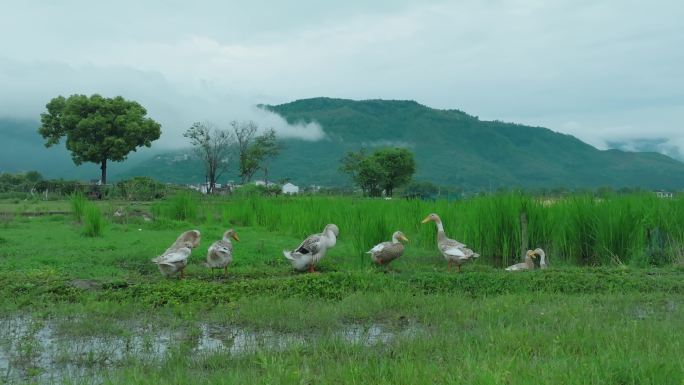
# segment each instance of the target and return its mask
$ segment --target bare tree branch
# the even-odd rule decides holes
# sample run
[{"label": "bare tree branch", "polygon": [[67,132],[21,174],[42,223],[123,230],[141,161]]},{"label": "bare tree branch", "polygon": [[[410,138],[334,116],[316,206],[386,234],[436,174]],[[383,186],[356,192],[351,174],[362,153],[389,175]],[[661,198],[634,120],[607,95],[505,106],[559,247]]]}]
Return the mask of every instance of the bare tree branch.
[{"label": "bare tree branch", "polygon": [[232,157],[232,148],[236,142],[235,137],[230,131],[221,129],[210,122],[197,122],[185,131],[184,136],[190,139],[195,151],[205,164],[205,173],[206,179],[209,184],[208,192],[212,194],[215,190],[216,182],[228,168]]}]

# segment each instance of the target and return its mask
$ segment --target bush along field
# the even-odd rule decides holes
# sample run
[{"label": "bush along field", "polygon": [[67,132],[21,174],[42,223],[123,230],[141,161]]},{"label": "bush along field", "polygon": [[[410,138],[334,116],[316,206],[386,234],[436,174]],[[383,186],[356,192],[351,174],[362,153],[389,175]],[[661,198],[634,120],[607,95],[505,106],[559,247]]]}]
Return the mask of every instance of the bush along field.
[{"label": "bush along field", "polygon": [[[515,192],[456,201],[380,200],[325,197],[210,197],[181,193],[156,202],[90,201],[77,195],[66,201],[0,202],[0,384],[102,384],[225,384],[248,383],[291,384],[311,383],[436,384],[682,384],[684,376],[684,278],[684,200],[666,200],[640,194],[608,197],[574,196],[549,202]],[[328,222],[338,224],[341,234],[315,274],[294,272],[281,250],[294,248],[305,236],[321,231]],[[184,280],[163,277],[150,259],[162,253],[181,232],[196,228],[203,234],[200,246],[192,251]],[[464,266],[462,274],[446,272],[446,262],[437,249],[435,225],[419,223],[431,211],[441,215],[447,235],[469,245],[482,257]],[[241,240],[233,242],[234,258],[226,276],[202,266],[209,245],[233,227]],[[372,264],[366,250],[387,239],[398,229],[410,239],[404,255],[387,268]],[[550,269],[511,273],[502,268],[521,261],[521,249],[543,247],[549,258]]]}]

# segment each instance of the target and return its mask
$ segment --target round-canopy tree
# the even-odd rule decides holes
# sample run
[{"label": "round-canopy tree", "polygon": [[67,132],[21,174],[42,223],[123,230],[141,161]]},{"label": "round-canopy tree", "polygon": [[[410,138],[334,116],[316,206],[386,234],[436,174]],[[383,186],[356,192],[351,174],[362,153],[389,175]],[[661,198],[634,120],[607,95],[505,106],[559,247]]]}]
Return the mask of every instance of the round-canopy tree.
[{"label": "round-canopy tree", "polygon": [[68,98],[61,96],[52,99],[46,106],[47,112],[41,114],[41,126],[38,131],[46,140],[45,146],[49,147],[58,143],[62,137],[66,135],[66,148],[71,152],[73,161],[77,165],[87,162],[99,163],[101,170],[101,183],[106,184],[107,160],[118,162],[125,160],[130,152],[141,146],[151,147],[151,142],[161,137],[161,125],[145,115],[148,111],[135,101],[129,101],[120,96],[109,99],[96,94],[89,97],[84,95],[73,95]]},{"label": "round-canopy tree", "polygon": [[402,148],[386,148],[377,150],[369,156],[363,149],[358,152],[349,152],[341,159],[340,171],[349,175],[354,182],[362,189],[364,193],[374,197],[380,196],[384,190],[386,196],[392,196],[395,188],[407,184],[415,172],[416,166],[413,153],[406,149]]}]

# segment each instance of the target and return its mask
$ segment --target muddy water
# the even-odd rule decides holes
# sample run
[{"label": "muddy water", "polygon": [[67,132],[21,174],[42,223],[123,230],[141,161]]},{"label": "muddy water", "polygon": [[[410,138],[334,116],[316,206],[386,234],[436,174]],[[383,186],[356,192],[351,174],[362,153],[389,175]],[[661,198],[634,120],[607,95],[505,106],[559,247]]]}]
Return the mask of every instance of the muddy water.
[{"label": "muddy water", "polygon": [[[124,335],[82,336],[75,337],[66,332],[59,333],[58,320],[38,320],[23,315],[0,319],[0,384],[21,384],[29,381],[41,384],[62,384],[66,380],[96,384],[103,381],[102,374],[111,369],[124,366],[128,362],[162,362],[170,351],[183,347],[195,354],[225,354],[238,355],[251,353],[257,350],[283,350],[293,346],[308,344],[321,335],[311,334],[283,333],[271,330],[252,331],[244,328],[214,324],[199,323],[189,328],[175,329],[159,327],[151,324],[131,326]],[[412,337],[423,332],[419,325],[409,324],[401,328],[380,324],[361,325],[348,323],[332,335],[351,344],[372,345],[389,343],[398,336]]]}]

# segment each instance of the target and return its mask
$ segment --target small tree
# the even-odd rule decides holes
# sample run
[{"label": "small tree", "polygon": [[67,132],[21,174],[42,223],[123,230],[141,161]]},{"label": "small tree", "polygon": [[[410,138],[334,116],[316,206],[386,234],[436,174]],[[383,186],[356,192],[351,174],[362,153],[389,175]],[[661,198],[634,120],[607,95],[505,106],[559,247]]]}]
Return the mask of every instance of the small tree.
[{"label": "small tree", "polygon": [[427,181],[411,181],[406,187],[404,192],[406,197],[415,198],[420,198],[424,199],[429,198],[433,198],[437,196],[439,192],[439,187],[431,182]]},{"label": "small tree", "polygon": [[412,176],[415,172],[415,163],[413,155],[410,151],[404,148],[388,148],[375,151],[372,156],[384,172],[384,174],[381,182],[381,186],[387,196],[392,196],[395,188],[406,184],[410,181]]},{"label": "small tree", "polygon": [[283,148],[282,144],[277,139],[275,130],[271,128],[268,131],[261,135],[256,137],[249,153],[250,161],[253,164],[264,171],[264,181],[268,186],[268,171],[269,161],[277,156]]},{"label": "small tree", "polygon": [[382,193],[382,184],[386,176],[386,172],[373,156],[362,159],[359,163],[358,177],[357,175],[358,182],[364,193],[372,197],[379,197]]},{"label": "small tree", "polygon": [[239,160],[239,173],[243,184],[250,180],[259,167],[250,156],[250,148],[256,134],[258,126],[255,122],[251,121],[244,122],[232,121],[231,124],[237,145],[237,148]]},{"label": "small tree", "polygon": [[415,172],[415,163],[412,153],[406,149],[396,148],[394,149],[385,149],[377,150],[369,156],[362,150],[358,152],[349,152],[341,159],[340,171],[346,174],[363,190],[364,194],[375,197],[380,196],[383,190],[387,196],[392,196],[394,189],[408,183]]},{"label": "small tree", "polygon": [[68,98],[61,96],[52,99],[46,106],[48,112],[40,114],[42,125],[38,130],[42,137],[46,139],[45,147],[49,147],[59,143],[61,138],[66,136],[66,148],[71,152],[73,161],[77,165],[87,162],[92,162],[100,165],[102,183],[107,184],[107,160],[118,162],[124,161],[129,153],[141,146],[150,147],[152,142],[160,137],[161,125],[145,115],[148,111],[135,101],[129,101],[120,96],[109,99],[96,94],[89,97],[84,95],[73,95]]},{"label": "small tree", "polygon": [[341,160],[339,171],[348,175],[352,182],[361,188],[364,195],[369,196],[380,196],[381,192],[380,187],[380,181],[382,178],[382,171],[379,167],[366,153],[365,149],[361,148],[358,152],[348,151]]},{"label": "small tree", "polygon": [[217,179],[227,170],[230,162],[231,148],[235,142],[235,138],[229,131],[220,129],[209,122],[203,123],[197,122],[185,131],[184,136],[190,139],[195,151],[205,163],[205,175],[206,179],[209,184],[208,193],[214,192]]}]

